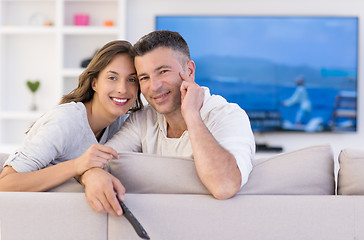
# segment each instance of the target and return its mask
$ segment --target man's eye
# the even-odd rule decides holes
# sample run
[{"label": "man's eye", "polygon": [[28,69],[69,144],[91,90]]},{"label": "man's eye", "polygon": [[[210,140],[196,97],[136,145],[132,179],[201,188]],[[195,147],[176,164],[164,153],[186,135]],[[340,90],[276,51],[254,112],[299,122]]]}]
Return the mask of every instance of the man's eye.
[{"label": "man's eye", "polygon": [[148,79],[147,77],[143,77],[139,78],[139,81],[144,81]]},{"label": "man's eye", "polygon": [[161,72],[159,73],[163,74],[169,71],[167,70],[161,70]]}]

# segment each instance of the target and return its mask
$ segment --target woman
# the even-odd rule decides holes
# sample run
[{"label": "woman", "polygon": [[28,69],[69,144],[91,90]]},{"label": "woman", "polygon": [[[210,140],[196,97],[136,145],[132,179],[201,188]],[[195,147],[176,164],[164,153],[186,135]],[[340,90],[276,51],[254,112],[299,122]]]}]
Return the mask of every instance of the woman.
[{"label": "woman", "polygon": [[58,106],[41,117],[31,128],[27,134],[24,144],[19,150],[8,158],[0,175],[0,191],[45,191],[59,185],[73,177],[79,176],[88,169],[96,167],[102,168],[113,157],[118,158],[117,152],[112,148],[102,145],[116,133],[127,117],[126,113],[130,110],[134,111],[141,108],[140,93],[138,81],[133,61],[134,57],[132,46],[129,42],[118,40],[107,43],[98,51],[84,72],[79,76],[79,86],[63,98]]}]

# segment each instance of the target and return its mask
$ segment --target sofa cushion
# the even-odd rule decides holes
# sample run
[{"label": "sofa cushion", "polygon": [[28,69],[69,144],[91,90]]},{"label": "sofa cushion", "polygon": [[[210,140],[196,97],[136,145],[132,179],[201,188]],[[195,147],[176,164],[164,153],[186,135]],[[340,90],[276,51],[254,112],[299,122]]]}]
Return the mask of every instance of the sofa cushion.
[{"label": "sofa cushion", "polygon": [[50,192],[84,192],[84,186],[79,183],[75,178],[72,178],[70,179],[64,183],[49,190],[47,191]]},{"label": "sofa cushion", "polygon": [[357,149],[351,149],[347,148],[349,149],[344,149],[340,152],[339,157],[339,163],[340,167],[338,177],[338,194],[343,195],[364,195],[364,151]]},{"label": "sofa cushion", "polygon": [[246,185],[240,190],[238,194],[256,194],[275,195],[279,194],[286,195],[335,195],[334,161],[330,145],[316,145],[281,154],[268,158],[258,159],[254,161],[253,168]]},{"label": "sofa cushion", "polygon": [[[281,194],[292,195],[296,194],[309,195],[328,195],[335,194],[334,165],[332,151],[330,145],[317,145],[281,154],[268,158],[255,160],[253,163],[253,169],[246,184],[237,194],[259,194],[272,195]],[[197,174],[193,160],[188,158],[174,157],[169,157],[138,153],[123,152],[119,154],[119,159],[112,159],[110,165],[110,172],[122,182],[126,189],[127,193],[148,193],[167,194],[171,193],[180,194],[210,194],[200,180]]]},{"label": "sofa cushion", "polygon": [[170,157],[139,153],[129,152],[123,152],[119,154],[119,159],[112,159],[110,163],[110,173],[120,180],[128,193],[160,193],[169,194],[173,193],[182,194],[210,194],[198,177],[195,167],[193,159],[180,157]]}]

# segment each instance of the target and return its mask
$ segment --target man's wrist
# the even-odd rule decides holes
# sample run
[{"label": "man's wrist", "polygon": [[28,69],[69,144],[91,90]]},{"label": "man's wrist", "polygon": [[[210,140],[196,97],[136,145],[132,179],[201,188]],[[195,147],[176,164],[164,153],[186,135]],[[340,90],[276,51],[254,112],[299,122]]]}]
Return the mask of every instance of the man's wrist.
[{"label": "man's wrist", "polygon": [[87,178],[88,174],[93,171],[93,168],[87,170],[81,175],[77,177],[79,178],[76,178],[79,182],[81,185],[86,186]]}]

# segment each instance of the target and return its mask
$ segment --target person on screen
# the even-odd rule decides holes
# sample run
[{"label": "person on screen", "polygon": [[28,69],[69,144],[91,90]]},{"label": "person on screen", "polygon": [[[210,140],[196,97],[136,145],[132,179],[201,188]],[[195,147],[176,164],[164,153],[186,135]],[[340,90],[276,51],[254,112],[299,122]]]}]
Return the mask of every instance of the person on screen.
[{"label": "person on screen", "polygon": [[[141,38],[134,46],[136,54],[135,63],[141,91],[149,105],[130,116],[120,130],[107,144],[118,151],[130,151],[169,156],[193,157],[198,177],[216,199],[226,199],[234,196],[247,181],[252,168],[252,161],[255,151],[255,141],[247,114],[236,104],[229,103],[220,96],[210,94],[209,89],[198,85],[195,81],[195,63],[191,60],[188,45],[179,33],[168,31],[154,31]],[[122,212],[115,195],[115,190],[119,198],[124,199],[124,191],[118,191],[124,186],[109,173],[99,168],[89,170],[82,175],[81,181],[85,186],[85,194],[91,206],[98,212],[107,212],[121,216]]]},{"label": "person on screen", "polygon": [[308,95],[307,91],[304,85],[305,81],[305,79],[302,75],[295,80],[296,86],[296,88],[294,92],[291,96],[291,97],[283,101],[282,104],[283,106],[288,107],[295,105],[299,105],[299,109],[297,111],[295,119],[295,124],[300,125],[304,124],[308,117],[311,111],[311,102]]}]

